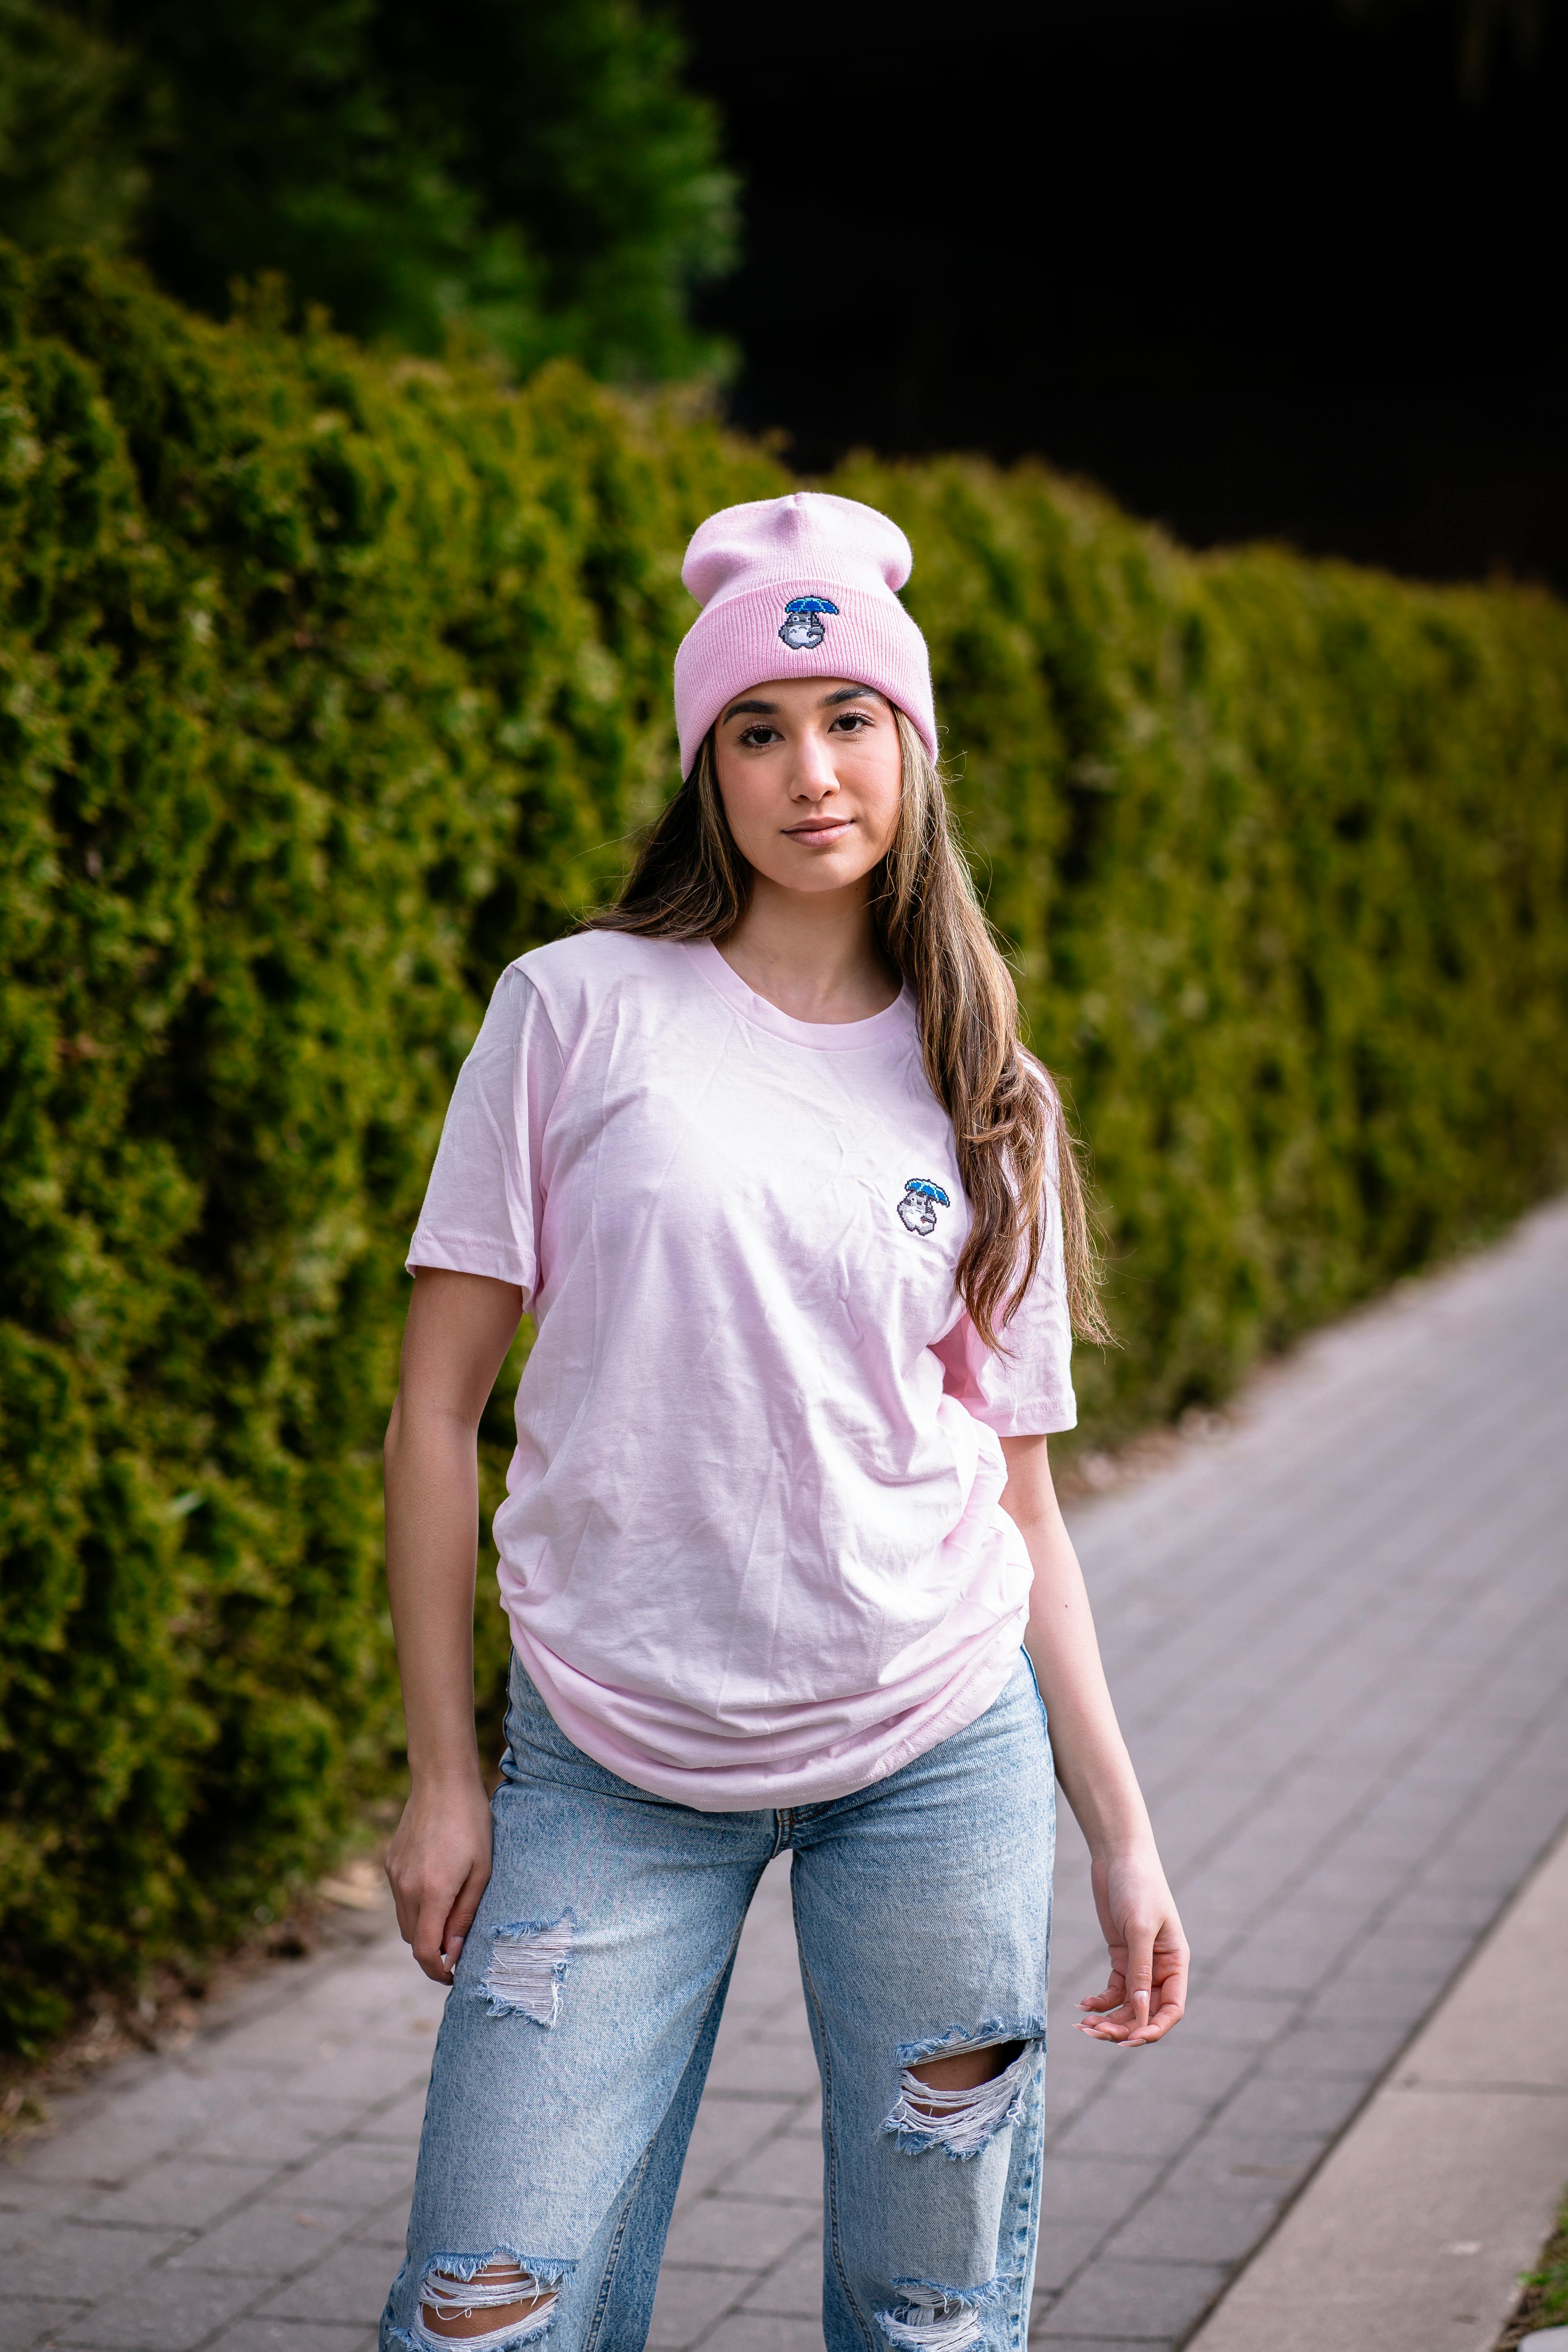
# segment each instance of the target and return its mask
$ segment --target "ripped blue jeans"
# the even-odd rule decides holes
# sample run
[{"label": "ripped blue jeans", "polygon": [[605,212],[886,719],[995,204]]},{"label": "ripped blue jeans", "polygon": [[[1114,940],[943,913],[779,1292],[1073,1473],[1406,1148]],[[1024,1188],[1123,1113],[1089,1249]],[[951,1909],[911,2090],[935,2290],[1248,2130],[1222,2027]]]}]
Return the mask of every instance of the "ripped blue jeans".
[{"label": "ripped blue jeans", "polygon": [[[883,1781],[837,1801],[774,1811],[705,1813],[645,1792],[593,1762],[559,1731],[515,1657],[503,1778],[494,1799],[494,1870],[460,1959],[435,2052],[407,2245],[381,2326],[383,2352],[492,2352],[533,2341],[545,2352],[637,2352],[645,2343],[667,2229],[749,1901],[767,1862],[788,1848],[801,1972],[822,2081],[825,2179],[824,2334],[828,2352],[1024,2352],[1038,2214],[1054,1780],[1043,1707],[1023,1654],[1008,1685],[984,1716]],[[933,2091],[907,2070],[935,2055],[1015,2042],[1025,2046],[998,2076],[971,2091]],[[427,2322],[468,2312],[479,2333],[458,2339]]]}]

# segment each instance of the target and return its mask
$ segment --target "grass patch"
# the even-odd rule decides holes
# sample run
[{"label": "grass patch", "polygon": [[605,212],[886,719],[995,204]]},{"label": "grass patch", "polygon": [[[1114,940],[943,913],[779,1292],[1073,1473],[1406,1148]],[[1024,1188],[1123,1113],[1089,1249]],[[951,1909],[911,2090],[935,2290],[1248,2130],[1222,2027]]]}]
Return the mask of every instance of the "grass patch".
[{"label": "grass patch", "polygon": [[1543,2248],[1538,2268],[1521,2277],[1521,2298],[1509,2325],[1500,2338],[1497,2352],[1509,2352],[1531,2332],[1557,2326],[1568,2325],[1568,2191],[1564,2192],[1553,2234]]}]

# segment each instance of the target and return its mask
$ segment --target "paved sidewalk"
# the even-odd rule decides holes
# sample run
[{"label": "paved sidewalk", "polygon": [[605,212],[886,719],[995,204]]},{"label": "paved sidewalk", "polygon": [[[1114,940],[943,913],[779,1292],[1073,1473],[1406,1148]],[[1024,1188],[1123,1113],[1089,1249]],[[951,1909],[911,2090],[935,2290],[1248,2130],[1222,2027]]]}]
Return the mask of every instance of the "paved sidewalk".
[{"label": "paved sidewalk", "polygon": [[1568,1933],[1568,1835],[1563,1836],[1521,1891],[1258,2256],[1243,2271],[1195,2337],[1190,2352],[1255,2352],[1275,2342],[1278,2314],[1289,2312],[1290,2352],[1490,2352],[1518,2304],[1520,2275],[1533,2270],[1552,2230],[1568,2169],[1568,2011],[1560,1997]]},{"label": "paved sidewalk", "polygon": [[[1122,2055],[1055,2032],[1036,2347],[1177,2346],[1260,2240],[1568,1817],[1568,1202],[1531,1217],[1499,1249],[1324,1334],[1252,1387],[1234,1429],[1074,1514],[1118,1698],[1199,1958],[1192,2015],[1163,2049]],[[61,2132],[0,2171],[0,2351],[365,2352],[400,2243],[430,2038],[441,1998],[388,1938],[355,1957],[281,1970],[247,1993],[182,2057],[133,2063],[63,2113]],[[820,2352],[816,2098],[779,1864],[754,1906],[672,2231],[652,2340],[664,2352]],[[1063,1825],[1053,2010],[1064,2025],[1102,1969],[1077,1832]]]}]

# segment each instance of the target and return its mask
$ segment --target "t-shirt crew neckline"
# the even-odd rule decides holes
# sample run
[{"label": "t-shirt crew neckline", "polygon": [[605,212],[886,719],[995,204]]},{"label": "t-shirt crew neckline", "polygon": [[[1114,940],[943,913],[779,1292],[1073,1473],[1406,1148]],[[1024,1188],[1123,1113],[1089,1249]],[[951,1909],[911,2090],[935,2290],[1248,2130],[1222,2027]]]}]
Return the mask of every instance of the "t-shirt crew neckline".
[{"label": "t-shirt crew neckline", "polygon": [[837,1052],[861,1050],[908,1034],[913,1020],[912,998],[906,982],[893,1003],[879,1013],[858,1021],[840,1024],[820,1024],[801,1022],[753,991],[729,964],[711,940],[682,943],[685,950],[709,984],[741,1014],[771,1034],[812,1049]]}]

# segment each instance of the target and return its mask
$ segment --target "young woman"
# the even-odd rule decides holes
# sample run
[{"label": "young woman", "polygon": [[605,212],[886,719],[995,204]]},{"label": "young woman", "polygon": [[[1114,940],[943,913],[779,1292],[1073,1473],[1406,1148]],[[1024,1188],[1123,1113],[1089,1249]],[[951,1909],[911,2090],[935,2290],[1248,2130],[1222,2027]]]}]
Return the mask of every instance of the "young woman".
[{"label": "young woman", "polygon": [[[828,2352],[962,2352],[1025,2342],[1037,2217],[1055,1769],[1087,1836],[1111,1969],[1084,2028],[1127,2047],[1158,2041],[1183,2014],[1187,1952],[1102,1675],[1084,1587],[1049,1482],[1047,1434],[1072,1426],[1068,1314],[1098,1331],[1079,1186],[1051,1081],[1016,1043],[1016,999],[946,827],[925,644],[895,596],[911,566],[902,532],[856,502],[809,493],[726,509],[696,532],[683,577],[703,607],[677,656],[675,698],[685,779],[617,905],[593,926],[508,968],[458,1084],[409,1263],[416,1276],[387,1450],[387,1564],[407,1717],[412,1791],[387,1862],[402,1928],[426,1974],[453,1985],[437,2049],[407,2250],[383,2325],[384,2346],[490,2352],[547,2335],[559,2352],[635,2352],[644,2343],[665,2233],[748,1902],[769,1859],[790,1849],[802,1975],[822,2078],[826,2200],[824,2326]],[[487,1801],[475,1746],[470,1648],[479,1413],[524,1310],[538,1331],[517,1400],[518,1444],[494,1529],[515,1650],[502,1783]]]}]

